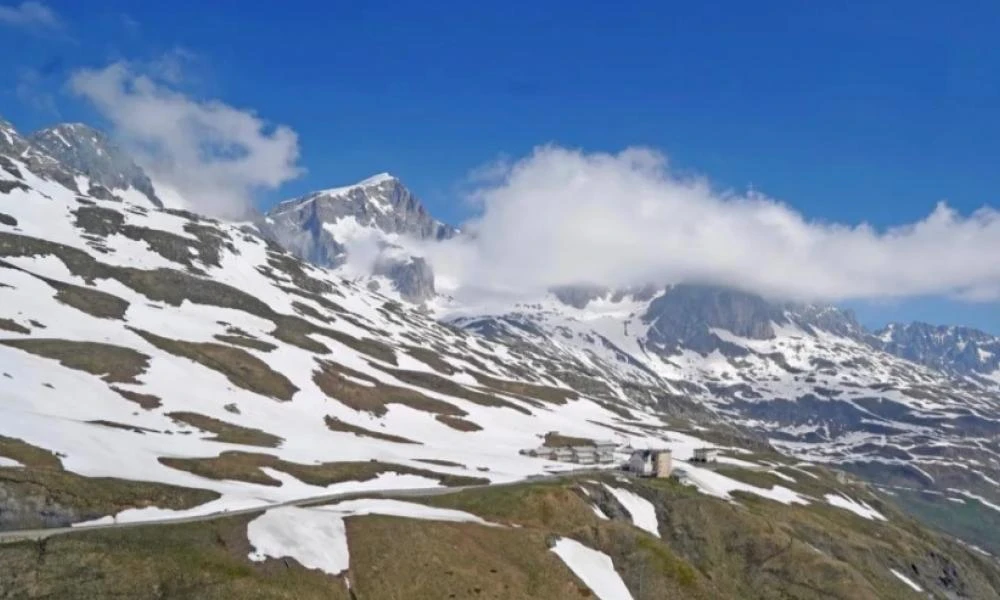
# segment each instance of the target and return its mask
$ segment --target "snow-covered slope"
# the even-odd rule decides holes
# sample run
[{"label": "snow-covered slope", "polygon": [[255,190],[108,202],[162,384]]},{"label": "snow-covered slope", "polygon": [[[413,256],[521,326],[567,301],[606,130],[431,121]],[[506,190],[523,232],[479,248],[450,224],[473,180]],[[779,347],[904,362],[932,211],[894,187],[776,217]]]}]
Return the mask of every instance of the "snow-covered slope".
[{"label": "snow-covered slope", "polygon": [[[567,467],[520,454],[540,444],[547,433],[617,441],[624,447],[669,447],[682,462],[702,440],[768,451],[768,442],[803,459],[833,463],[880,483],[886,490],[923,489],[989,509],[1000,504],[1000,386],[986,377],[960,377],[901,358],[878,347],[849,314],[829,307],[777,303],[737,291],[699,286],[623,290],[565,289],[514,307],[459,306],[445,297],[429,302],[427,315],[370,288],[371,280],[398,283],[426,266],[406,251],[405,239],[446,237],[455,233],[431,218],[397,181],[387,176],[283,204],[261,223],[227,223],[94,192],[104,186],[31,144],[6,123],[0,125],[0,470],[40,461],[74,476],[99,477],[211,492],[197,502],[134,501],[115,504],[115,511],[75,513],[58,504],[47,512],[55,523],[99,518],[140,519],[270,503],[339,491],[511,481]],[[356,282],[344,277],[342,250],[319,250],[325,233],[337,244],[354,236],[373,236],[383,269]],[[825,502],[733,480],[712,470],[690,467],[687,482],[720,498],[738,490],[785,502]],[[298,254],[326,253],[339,270],[310,266],[271,241],[280,221],[306,236]]]},{"label": "snow-covered slope", "polygon": [[[29,459],[56,465],[74,475],[166,484],[176,489],[211,490],[217,498],[189,509],[201,513],[349,490],[422,487],[482,480],[501,483],[568,467],[521,455],[521,450],[538,446],[548,432],[642,446],[670,446],[660,408],[622,397],[578,390],[595,375],[536,349],[526,352],[444,325],[328,271],[304,264],[264,239],[252,225],[220,222],[179,211],[159,210],[87,194],[91,181],[75,173],[73,189],[46,172],[38,173],[20,156],[7,154],[0,170],[0,447],[5,469]],[[143,519],[178,514],[152,502],[119,510],[118,519]]]},{"label": "snow-covered slope", "polygon": [[992,504],[1000,500],[1000,386],[986,377],[959,376],[912,362],[873,345],[872,338],[849,314],[832,307],[781,304],[738,291],[704,286],[672,286],[653,295],[621,293],[596,289],[569,295],[562,289],[533,303],[523,303],[507,311],[477,312],[475,308],[441,305],[443,317],[491,339],[539,348],[596,372],[619,394],[628,398],[629,383],[642,383],[659,390],[659,397],[678,397],[703,406],[710,406],[732,421],[765,435],[774,445],[801,458],[835,464],[883,485],[948,494],[963,492],[980,494]]}]

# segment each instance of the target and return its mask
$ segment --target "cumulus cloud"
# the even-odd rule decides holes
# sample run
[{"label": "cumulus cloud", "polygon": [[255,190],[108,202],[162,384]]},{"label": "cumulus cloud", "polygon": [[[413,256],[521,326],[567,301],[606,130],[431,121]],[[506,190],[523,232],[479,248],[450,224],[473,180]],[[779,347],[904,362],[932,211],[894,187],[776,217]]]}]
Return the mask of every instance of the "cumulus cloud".
[{"label": "cumulus cloud", "polygon": [[265,189],[272,189],[301,174],[297,133],[288,127],[269,125],[250,110],[239,109],[216,100],[201,101],[178,91],[180,61],[174,56],[168,60],[151,63],[144,70],[134,63],[118,62],[101,69],[78,70],[70,79],[70,90],[90,101],[112,125],[116,137],[149,172],[165,201],[179,203],[203,213],[235,218],[244,217],[251,207],[255,193]]},{"label": "cumulus cloud", "polygon": [[629,149],[617,154],[587,153],[546,145],[521,160],[491,165],[489,181],[481,181],[472,194],[482,208],[482,215],[462,227],[470,234],[425,250],[442,282],[456,288],[508,293],[536,292],[553,286],[585,283],[612,286],[681,282],[728,285],[774,297],[808,300],[894,298],[932,294],[982,301],[1000,300],[1000,212],[988,207],[964,217],[942,203],[923,220],[880,231],[866,225],[852,226],[811,221],[787,205],[757,193],[739,194],[715,191],[707,180],[673,173],[663,155],[647,149]]},{"label": "cumulus cloud", "polygon": [[43,3],[35,1],[26,1],[16,6],[0,6],[0,24],[24,28],[51,29],[59,29],[63,24],[55,12]]}]

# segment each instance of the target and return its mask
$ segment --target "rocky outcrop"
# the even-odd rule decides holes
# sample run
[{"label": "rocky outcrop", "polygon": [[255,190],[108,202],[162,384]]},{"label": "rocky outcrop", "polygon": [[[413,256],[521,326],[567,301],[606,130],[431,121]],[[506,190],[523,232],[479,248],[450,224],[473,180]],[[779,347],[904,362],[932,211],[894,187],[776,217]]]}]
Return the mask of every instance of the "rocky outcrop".
[{"label": "rocky outcrop", "polygon": [[373,275],[381,275],[392,281],[396,289],[404,300],[417,304],[427,301],[435,296],[434,275],[432,268],[424,258],[412,256],[406,259],[387,259],[377,262],[373,271]]},{"label": "rocky outcrop", "polygon": [[869,338],[869,343],[896,356],[956,375],[990,375],[1000,370],[1000,338],[972,328],[949,326],[936,326],[920,322],[905,324],[892,323]]},{"label": "rocky outcrop", "polygon": [[114,143],[102,132],[82,124],[62,124],[36,132],[29,137],[30,143],[61,163],[89,177],[94,184],[98,184],[109,190],[122,190],[135,189],[146,197],[152,205],[159,208],[163,207],[162,201],[157,196],[151,181],[145,172],[118,146]]},{"label": "rocky outcrop", "polygon": [[383,173],[367,179],[355,185],[319,191],[280,204],[268,213],[259,225],[265,235],[299,258],[321,266],[336,268],[348,262],[351,244],[361,242],[376,249],[377,254],[371,274],[389,278],[404,299],[418,303],[434,296],[434,275],[429,262],[406,251],[407,240],[416,241],[444,240],[454,236],[458,230],[433,218],[419,200],[396,177]]}]

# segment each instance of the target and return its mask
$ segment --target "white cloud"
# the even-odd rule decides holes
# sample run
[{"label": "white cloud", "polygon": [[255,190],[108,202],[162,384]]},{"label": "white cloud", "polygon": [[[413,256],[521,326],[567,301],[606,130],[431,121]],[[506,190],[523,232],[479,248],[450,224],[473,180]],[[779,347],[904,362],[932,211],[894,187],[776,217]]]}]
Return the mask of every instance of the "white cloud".
[{"label": "white cloud", "polygon": [[981,301],[1000,299],[1000,212],[986,207],[969,216],[960,215],[942,203],[922,221],[879,232],[866,225],[850,226],[810,221],[787,205],[758,194],[740,195],[716,191],[705,179],[681,176],[671,171],[662,155],[646,149],[629,149],[617,154],[589,154],[553,146],[541,147],[522,160],[491,167],[492,179],[479,185],[474,194],[484,213],[462,228],[474,235],[427,248],[426,253],[444,282],[457,282],[462,289],[499,292],[536,292],[558,284],[593,283],[612,286],[685,281],[729,285],[775,297],[814,300],[890,298],[937,294]]},{"label": "white cloud", "polygon": [[71,78],[70,87],[75,93],[88,99],[113,126],[116,137],[150,173],[155,182],[184,199],[187,208],[214,215],[232,217],[243,217],[251,206],[254,194],[262,189],[272,189],[301,174],[297,133],[285,126],[270,126],[250,110],[238,109],[216,100],[198,100],[173,89],[180,80],[178,57],[167,58],[141,72],[135,64],[118,62],[101,69],[77,71]]},{"label": "white cloud", "polygon": [[63,25],[56,13],[43,3],[34,1],[26,1],[16,6],[0,6],[0,24],[4,24],[17,27],[33,28],[58,29]]}]

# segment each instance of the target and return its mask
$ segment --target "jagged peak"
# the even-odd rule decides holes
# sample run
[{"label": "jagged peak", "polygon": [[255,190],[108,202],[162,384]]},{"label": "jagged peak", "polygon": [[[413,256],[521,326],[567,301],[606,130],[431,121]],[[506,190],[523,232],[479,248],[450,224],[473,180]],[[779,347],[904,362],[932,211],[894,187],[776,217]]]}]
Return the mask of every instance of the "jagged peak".
[{"label": "jagged peak", "polygon": [[13,124],[1,117],[0,118],[0,142],[8,145],[12,145],[17,141],[21,141],[22,144],[24,140]]},{"label": "jagged peak", "polygon": [[357,187],[365,187],[376,186],[391,182],[399,182],[399,179],[387,172],[381,172],[365,179],[354,185]]},{"label": "jagged peak", "polygon": [[[386,184],[402,185],[398,178],[386,172],[381,172],[353,184],[318,190],[299,197],[286,200],[281,202],[271,211],[272,215],[287,211],[294,210],[308,205],[313,201],[323,198],[338,198],[348,196],[357,191],[366,191],[371,188],[377,188]],[[389,206],[382,206],[383,210],[387,210]]]},{"label": "jagged peak", "polygon": [[78,122],[61,123],[35,131],[29,137],[34,142],[44,141],[53,138],[69,147],[75,144],[86,143],[108,147],[110,149],[117,149],[106,134],[100,130],[86,124]]},{"label": "jagged peak", "polygon": [[343,195],[357,189],[366,188],[377,187],[387,183],[400,183],[397,178],[386,172],[382,172],[372,176],[353,184],[326,189],[315,192],[309,196],[336,196]]},{"label": "jagged peak", "polygon": [[109,189],[134,189],[143,195],[155,208],[163,206],[149,177],[124,149],[120,148],[105,132],[78,121],[58,124],[33,132],[29,138],[31,145],[68,167],[89,177],[95,182]]}]

